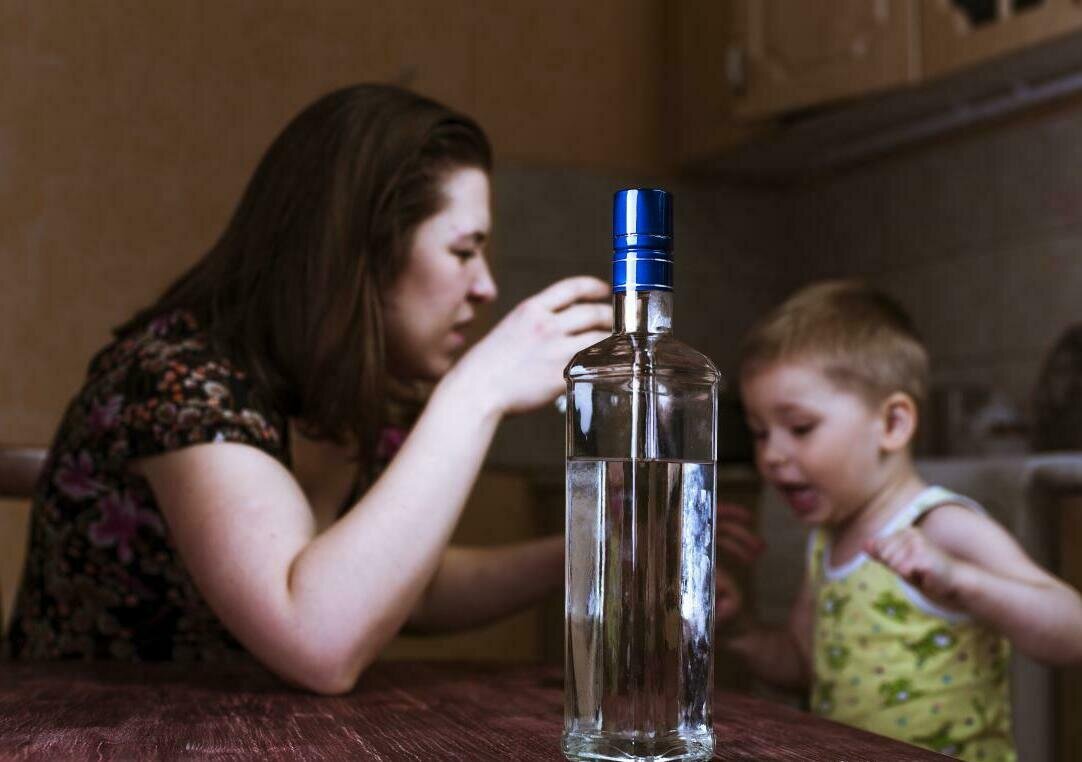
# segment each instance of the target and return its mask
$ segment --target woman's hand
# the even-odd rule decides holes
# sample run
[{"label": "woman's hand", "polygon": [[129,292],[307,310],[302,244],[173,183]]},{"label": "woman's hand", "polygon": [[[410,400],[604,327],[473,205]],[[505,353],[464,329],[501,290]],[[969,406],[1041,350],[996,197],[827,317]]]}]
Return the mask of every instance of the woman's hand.
[{"label": "woman's hand", "polygon": [[458,362],[447,378],[468,379],[468,387],[484,397],[498,415],[529,411],[550,402],[565,389],[563,369],[575,353],[611,334],[613,315],[611,304],[599,302],[611,295],[609,286],[597,278],[581,276],[561,280],[522,302]]}]

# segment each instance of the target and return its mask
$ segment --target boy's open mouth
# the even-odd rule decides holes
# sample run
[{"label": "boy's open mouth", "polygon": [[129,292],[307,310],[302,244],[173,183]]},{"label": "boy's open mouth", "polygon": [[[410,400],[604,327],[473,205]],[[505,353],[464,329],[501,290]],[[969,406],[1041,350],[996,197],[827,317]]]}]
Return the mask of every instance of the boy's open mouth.
[{"label": "boy's open mouth", "polygon": [[814,511],[818,504],[818,492],[812,487],[806,484],[790,483],[777,484],[777,487],[792,510],[799,516],[804,516]]}]

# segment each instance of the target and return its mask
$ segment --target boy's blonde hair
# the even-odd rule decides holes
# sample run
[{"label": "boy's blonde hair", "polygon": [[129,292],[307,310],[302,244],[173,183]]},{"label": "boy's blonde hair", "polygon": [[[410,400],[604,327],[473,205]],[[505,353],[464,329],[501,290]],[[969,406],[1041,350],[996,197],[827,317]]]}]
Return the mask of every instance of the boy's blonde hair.
[{"label": "boy's blonde hair", "polygon": [[860,394],[874,406],[896,392],[906,392],[920,408],[926,400],[928,381],[928,355],[907,314],[894,300],[859,280],[834,280],[813,284],[800,290],[776,308],[754,327],[744,341],[740,361],[740,375],[746,378],[779,361],[808,361],[818,364],[827,377],[840,387]]}]

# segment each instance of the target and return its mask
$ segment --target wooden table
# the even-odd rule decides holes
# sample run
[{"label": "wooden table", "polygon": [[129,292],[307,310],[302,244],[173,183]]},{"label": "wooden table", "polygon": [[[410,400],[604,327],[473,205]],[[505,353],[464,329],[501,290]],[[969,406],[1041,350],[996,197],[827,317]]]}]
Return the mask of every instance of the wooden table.
[{"label": "wooden table", "polygon": [[[219,668],[154,665],[143,666],[81,663],[0,664],[0,760],[159,760],[163,759],[266,760],[406,760],[427,762],[496,760],[519,762],[563,760],[558,746],[562,727],[562,673],[550,667],[400,662],[379,662],[367,672],[355,692],[341,697],[320,697],[291,689],[254,665]],[[945,757],[753,698],[723,693],[715,697],[715,718],[719,760],[874,760],[878,762],[933,760]]]}]

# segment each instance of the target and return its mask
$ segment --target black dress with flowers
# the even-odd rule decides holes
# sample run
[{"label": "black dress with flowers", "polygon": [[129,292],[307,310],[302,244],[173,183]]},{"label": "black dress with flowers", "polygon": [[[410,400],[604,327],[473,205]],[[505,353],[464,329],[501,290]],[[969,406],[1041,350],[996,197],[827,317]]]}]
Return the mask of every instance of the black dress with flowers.
[{"label": "black dress with flowers", "polygon": [[129,470],[131,460],[199,443],[236,442],[259,448],[289,468],[288,426],[283,416],[258,402],[244,372],[213,351],[190,313],[176,312],[151,322],[146,328],[112,342],[90,362],[86,383],[65,414],[36,489],[32,513],[29,551],[8,642],[11,657],[24,659],[215,660],[236,656],[242,649],[207,606],[182,563],[147,481]]}]

